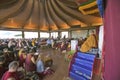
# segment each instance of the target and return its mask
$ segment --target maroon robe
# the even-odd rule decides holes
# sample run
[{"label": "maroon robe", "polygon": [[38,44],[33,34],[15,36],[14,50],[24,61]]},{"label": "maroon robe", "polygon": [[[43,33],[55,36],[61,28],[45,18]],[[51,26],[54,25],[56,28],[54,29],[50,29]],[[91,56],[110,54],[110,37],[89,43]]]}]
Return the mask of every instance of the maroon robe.
[{"label": "maroon robe", "polygon": [[15,78],[15,80],[20,80],[20,79],[17,72],[11,72],[7,71],[7,73],[6,71],[1,80],[6,80],[10,78]]},{"label": "maroon robe", "polygon": [[23,54],[23,53],[19,56],[19,60],[20,66],[23,66],[23,64],[25,61]]},{"label": "maroon robe", "polygon": [[68,44],[69,43],[64,43],[62,47],[61,46],[61,51],[66,50],[67,50]]},{"label": "maroon robe", "polygon": [[29,72],[31,72],[36,70],[36,65],[31,61],[32,55],[30,54],[28,54],[25,61],[25,70]]}]

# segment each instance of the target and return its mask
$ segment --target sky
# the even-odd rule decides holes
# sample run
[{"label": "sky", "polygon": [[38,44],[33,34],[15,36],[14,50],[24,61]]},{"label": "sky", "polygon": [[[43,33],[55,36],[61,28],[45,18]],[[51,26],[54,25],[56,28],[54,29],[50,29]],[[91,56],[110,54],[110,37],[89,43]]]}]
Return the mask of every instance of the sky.
[{"label": "sky", "polygon": [[14,35],[19,35],[23,33],[20,31],[6,31],[0,30],[0,37],[1,39],[6,38],[22,38],[22,36],[16,36]]},{"label": "sky", "polygon": [[[13,38],[22,38],[22,32],[20,31],[6,31],[0,30],[0,39],[10,38],[8,39]],[[36,32],[25,32],[25,38],[37,38],[38,37],[38,33]],[[18,35],[20,36],[15,36]]]},{"label": "sky", "polygon": [[[8,38],[6,39],[17,38],[22,38],[22,32],[20,31],[10,31],[0,30],[0,39],[4,39]],[[38,38],[38,33],[36,32],[24,32],[25,36],[25,38]],[[40,37],[43,38],[49,38],[49,33],[45,32],[40,32]],[[57,38],[58,34],[57,32],[53,32],[52,34],[51,32],[51,36],[54,36],[52,37]],[[62,39],[64,36],[65,34],[67,38],[68,36],[68,32],[62,32],[62,37],[61,35]],[[20,36],[17,36],[18,35]]]}]

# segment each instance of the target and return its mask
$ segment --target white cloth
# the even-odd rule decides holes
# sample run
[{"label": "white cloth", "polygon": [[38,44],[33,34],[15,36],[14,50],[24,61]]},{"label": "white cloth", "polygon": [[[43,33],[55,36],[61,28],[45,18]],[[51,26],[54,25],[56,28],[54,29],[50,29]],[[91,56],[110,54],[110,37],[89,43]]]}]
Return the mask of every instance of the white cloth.
[{"label": "white cloth", "polygon": [[51,40],[49,38],[47,41],[47,44],[52,44]]},{"label": "white cloth", "polygon": [[101,58],[103,45],[104,31],[104,27],[102,26],[100,26],[99,31],[99,40],[98,44],[99,54]]},{"label": "white cloth", "polygon": [[8,45],[9,49],[12,45],[12,41],[9,41]]}]

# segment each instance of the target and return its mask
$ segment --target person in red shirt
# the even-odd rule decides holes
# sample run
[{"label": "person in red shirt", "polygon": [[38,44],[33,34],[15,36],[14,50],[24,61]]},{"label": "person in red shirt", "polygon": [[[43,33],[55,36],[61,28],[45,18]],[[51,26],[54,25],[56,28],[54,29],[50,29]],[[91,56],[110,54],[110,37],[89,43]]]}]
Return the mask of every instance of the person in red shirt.
[{"label": "person in red shirt", "polygon": [[14,78],[16,80],[20,80],[17,70],[19,66],[18,62],[16,61],[14,61],[10,63],[9,66],[9,70],[4,73],[4,75],[3,75],[1,80],[9,80],[10,78]]}]

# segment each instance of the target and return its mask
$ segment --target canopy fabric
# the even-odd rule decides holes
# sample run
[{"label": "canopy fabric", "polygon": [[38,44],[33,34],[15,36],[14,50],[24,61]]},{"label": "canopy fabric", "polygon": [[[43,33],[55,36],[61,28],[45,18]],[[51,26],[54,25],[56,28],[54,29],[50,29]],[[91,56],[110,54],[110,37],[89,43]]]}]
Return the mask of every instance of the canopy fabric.
[{"label": "canopy fabric", "polygon": [[[83,15],[78,9],[77,3],[73,0],[16,0],[11,0],[13,1],[17,1],[13,3],[15,4],[11,4],[11,6],[7,8],[2,7],[1,9],[0,7],[0,29],[9,29],[26,30],[32,30],[39,31],[37,30],[46,31],[52,31],[64,29],[69,29],[74,26],[84,27],[93,26],[97,26],[102,24],[102,20],[101,20],[100,16],[90,15]],[[5,0],[6,2],[9,0]],[[90,0],[85,0],[88,1]],[[6,4],[5,6],[7,6]],[[9,1],[10,3],[10,0]]]},{"label": "canopy fabric", "polygon": [[120,15],[119,17],[120,9],[120,1],[118,0],[105,0],[107,1],[106,3],[105,18],[104,16],[105,20],[104,18],[105,30],[105,43],[104,41],[105,45],[105,61],[104,66],[105,64],[105,70],[104,75],[105,79],[103,80],[120,80],[120,38],[119,33],[120,35],[119,31],[120,33]]}]

